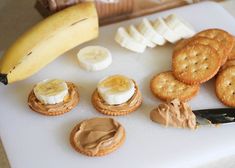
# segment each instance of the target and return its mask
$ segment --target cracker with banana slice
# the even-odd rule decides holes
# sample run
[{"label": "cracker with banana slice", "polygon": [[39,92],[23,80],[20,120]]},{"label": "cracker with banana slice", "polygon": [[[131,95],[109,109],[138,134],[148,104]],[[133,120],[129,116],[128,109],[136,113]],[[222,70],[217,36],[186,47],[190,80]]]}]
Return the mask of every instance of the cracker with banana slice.
[{"label": "cracker with banana slice", "polygon": [[79,99],[80,99],[77,87],[72,83],[70,82],[66,82],[62,80],[54,79],[50,79],[52,80],[45,80],[41,82],[34,86],[33,90],[30,93],[28,97],[28,105],[32,110],[41,114],[51,116],[60,115],[70,111],[79,104]]},{"label": "cracker with banana slice", "polygon": [[100,81],[97,87],[92,96],[92,103],[96,110],[104,114],[113,116],[124,115],[131,113],[138,109],[142,103],[142,96],[138,87],[134,80],[128,78],[122,75],[114,75],[106,78]]}]

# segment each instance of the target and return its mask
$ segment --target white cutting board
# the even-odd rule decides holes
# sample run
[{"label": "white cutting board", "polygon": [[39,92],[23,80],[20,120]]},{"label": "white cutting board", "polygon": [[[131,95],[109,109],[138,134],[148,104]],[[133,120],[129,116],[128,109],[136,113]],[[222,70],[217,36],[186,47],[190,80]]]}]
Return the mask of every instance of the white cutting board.
[{"label": "white cutting board", "polygon": [[[153,49],[148,49],[142,54],[136,54],[122,48],[114,42],[114,35],[117,27],[137,23],[142,19],[137,17],[137,19],[126,21],[101,28],[99,39],[83,45],[102,45],[110,49],[113,55],[113,65],[104,71],[96,72],[87,72],[82,70],[78,65],[76,58],[76,54],[81,46],[65,54],[49,65],[32,77],[26,80],[7,86],[0,86],[0,134],[12,168],[96,168],[154,168],[158,167],[163,168],[192,167],[227,156],[235,154],[235,124],[231,124],[223,125],[218,128],[212,127],[205,127],[194,131],[170,128],[165,128],[152,122],[149,118],[149,113],[151,109],[158,105],[160,101],[151,94],[149,87],[149,82],[154,74],[171,69],[171,59],[172,45],[168,44],[163,47],[157,47]],[[100,116],[105,117],[93,109],[90,100],[91,95],[98,81],[104,77],[113,74],[123,74],[132,78],[138,83],[143,94],[144,100],[143,104],[139,110],[127,116],[115,117],[125,128],[127,133],[126,142],[116,151],[111,154],[104,157],[95,158],[87,157],[76,152],[72,149],[69,143],[69,135],[72,128],[80,121],[87,118]],[[59,78],[74,82],[79,86],[80,90],[81,100],[78,106],[70,112],[64,115],[56,117],[47,117],[31,111],[27,105],[27,97],[34,84],[46,78]],[[147,17],[151,19],[173,13],[180,15],[194,26],[197,31],[212,27],[222,28],[234,34],[235,34],[235,20],[220,6],[215,3],[208,2],[171,10],[151,15]],[[202,85],[199,95],[189,102],[194,109],[224,107],[216,98],[213,85],[214,80]]]}]

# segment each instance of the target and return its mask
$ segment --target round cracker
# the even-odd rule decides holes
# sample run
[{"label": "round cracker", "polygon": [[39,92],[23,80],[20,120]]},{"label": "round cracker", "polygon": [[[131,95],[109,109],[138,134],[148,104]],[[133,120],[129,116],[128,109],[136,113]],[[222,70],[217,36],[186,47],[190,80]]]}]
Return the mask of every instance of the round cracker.
[{"label": "round cracker", "polygon": [[216,50],[221,61],[221,64],[224,64],[226,62],[227,58],[227,57],[224,56],[224,50],[220,48],[222,48],[221,43],[216,40],[205,37],[199,37],[201,36],[197,37],[196,37],[189,41],[188,44],[189,45],[191,45],[200,44],[209,46],[215,49]]},{"label": "round cracker", "polygon": [[182,49],[174,53],[172,63],[172,68],[174,76],[179,80],[187,84],[199,84],[207,81],[213,77],[218,71],[221,63],[218,54],[215,49],[205,45],[200,44],[197,44],[193,45],[188,45]]},{"label": "round cracker", "polygon": [[234,43],[233,36],[231,35],[227,32],[223,30],[219,29],[208,29],[203,31],[202,31],[197,34],[196,35],[196,36],[207,37],[213,39],[214,39],[220,42],[222,47],[221,49],[223,49],[225,59],[226,61],[229,54],[232,50]]},{"label": "round cracker", "polygon": [[233,37],[234,42],[233,47],[231,51],[228,56],[228,60],[234,60],[235,58],[235,37]]},{"label": "round cracker", "polygon": [[175,52],[181,49],[186,46],[191,39],[191,38],[187,39],[183,39],[177,42],[175,46],[174,47],[173,51]]},{"label": "round cracker", "polygon": [[221,67],[219,71],[220,72],[228,68],[228,67],[235,66],[235,58],[234,60],[230,60],[226,61],[226,63],[222,66]]},{"label": "round cracker", "polygon": [[216,94],[220,101],[224,104],[228,106],[235,107],[235,66],[231,66],[222,71],[218,76],[216,80]]},{"label": "round cracker", "polygon": [[159,74],[154,77],[153,78],[150,83],[150,87],[153,94],[160,99],[164,101],[170,101],[176,98],[180,99],[182,101],[187,101],[194,97],[198,92],[200,88],[199,85],[188,85],[177,80],[173,75],[171,71],[166,71],[168,72],[163,72]]}]

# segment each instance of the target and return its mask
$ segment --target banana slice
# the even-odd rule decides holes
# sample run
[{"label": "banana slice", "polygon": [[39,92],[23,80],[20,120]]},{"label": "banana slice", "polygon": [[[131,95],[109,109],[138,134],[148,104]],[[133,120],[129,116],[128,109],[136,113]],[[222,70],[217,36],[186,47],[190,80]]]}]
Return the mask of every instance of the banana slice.
[{"label": "banana slice", "polygon": [[172,43],[174,43],[181,39],[181,37],[176,33],[168,27],[169,26],[165,23],[164,19],[163,19],[160,17],[154,21],[153,22],[153,26],[156,32],[157,32],[161,35],[168,41]]},{"label": "banana slice", "polygon": [[128,33],[125,28],[121,27],[117,30],[115,37],[115,41],[123,47],[132,51],[139,53],[143,53],[145,51],[146,47],[147,46],[142,44],[138,42],[137,42],[133,39],[132,39]]},{"label": "banana slice", "polygon": [[165,19],[166,24],[170,27],[169,28],[181,37],[183,38],[187,38],[192,37],[196,33],[192,26],[181,18],[175,15],[176,14],[172,14],[168,16]]},{"label": "banana slice", "polygon": [[88,71],[97,71],[102,70],[108,67],[112,62],[112,57],[110,52],[107,48],[99,46],[88,46],[84,48],[83,48],[78,52],[77,56],[79,63],[81,67]]},{"label": "banana slice", "polygon": [[128,32],[131,37],[138,42],[151,48],[153,48],[157,45],[153,43],[147,39],[138,31],[134,25],[130,25],[128,28]]},{"label": "banana slice", "polygon": [[100,95],[105,101],[106,103],[110,105],[114,105],[121,104],[126,102],[134,95],[135,91],[135,86],[134,82],[130,79],[122,75],[113,75],[102,80],[98,83],[98,87],[97,88]]},{"label": "banana slice", "polygon": [[138,29],[141,34],[147,39],[152,42],[158,45],[164,45],[166,41],[160,34],[155,31],[150,21],[146,18],[145,17],[139,25],[138,24]]},{"label": "banana slice", "polygon": [[56,104],[62,102],[63,102],[64,99],[67,94],[68,96],[68,87],[65,81],[56,79],[53,79],[49,80],[44,80],[36,85],[33,90],[36,97],[41,103],[46,104]]}]

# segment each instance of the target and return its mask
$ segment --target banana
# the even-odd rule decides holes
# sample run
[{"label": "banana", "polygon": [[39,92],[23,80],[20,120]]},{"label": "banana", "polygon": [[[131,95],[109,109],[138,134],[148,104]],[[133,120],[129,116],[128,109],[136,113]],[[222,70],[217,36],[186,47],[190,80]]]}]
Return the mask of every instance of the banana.
[{"label": "banana", "polygon": [[135,91],[135,86],[134,82],[130,79],[122,75],[112,75],[114,76],[110,76],[102,80],[98,83],[97,89],[99,93],[104,100],[104,101],[110,105],[114,105],[121,104],[126,102],[134,95]]},{"label": "banana", "polygon": [[86,70],[91,71],[97,71],[102,70],[108,67],[112,62],[112,57],[110,51],[106,48],[99,46],[88,46],[84,48],[83,48],[78,52],[77,56],[80,66]]},{"label": "banana", "polygon": [[128,28],[128,32],[131,37],[138,42],[151,48],[153,48],[157,45],[153,43],[147,39],[138,31],[134,25],[130,25]]},{"label": "banana", "polygon": [[171,30],[177,34],[182,38],[187,38],[192,37],[196,33],[192,26],[181,18],[175,15],[176,14],[170,14],[172,15],[168,15],[165,19],[166,24],[168,25]]},{"label": "banana", "polygon": [[120,45],[125,48],[138,53],[143,53],[145,50],[146,49],[146,45],[144,45],[138,42],[133,39],[132,38],[128,33],[125,28],[121,27],[119,27],[116,33],[115,37],[115,41]]},{"label": "banana", "polygon": [[50,79],[52,80],[45,80],[39,83],[35,86],[33,90],[36,97],[41,103],[46,104],[56,104],[62,102],[63,102],[64,99],[67,94],[68,96],[68,88],[66,82],[62,80],[54,79]]},{"label": "banana", "polygon": [[181,39],[181,38],[178,34],[171,30],[165,22],[164,19],[163,19],[160,17],[158,18],[154,21],[153,22],[153,26],[156,32],[157,32],[161,35],[168,41],[172,43],[174,43]]},{"label": "banana", "polygon": [[159,33],[155,31],[152,25],[151,21],[150,21],[146,18],[145,17],[139,25],[138,24],[138,29],[141,34],[147,39],[152,42],[158,45],[163,45],[167,42],[166,41]]},{"label": "banana", "polygon": [[85,42],[95,38],[98,36],[98,19],[97,14],[94,3],[90,2],[82,3],[65,9],[45,19],[33,27],[16,40],[14,44],[7,50],[3,56],[0,66],[0,81],[6,84],[25,79],[30,76],[37,72],[46,65],[65,52],[78,45]]}]

